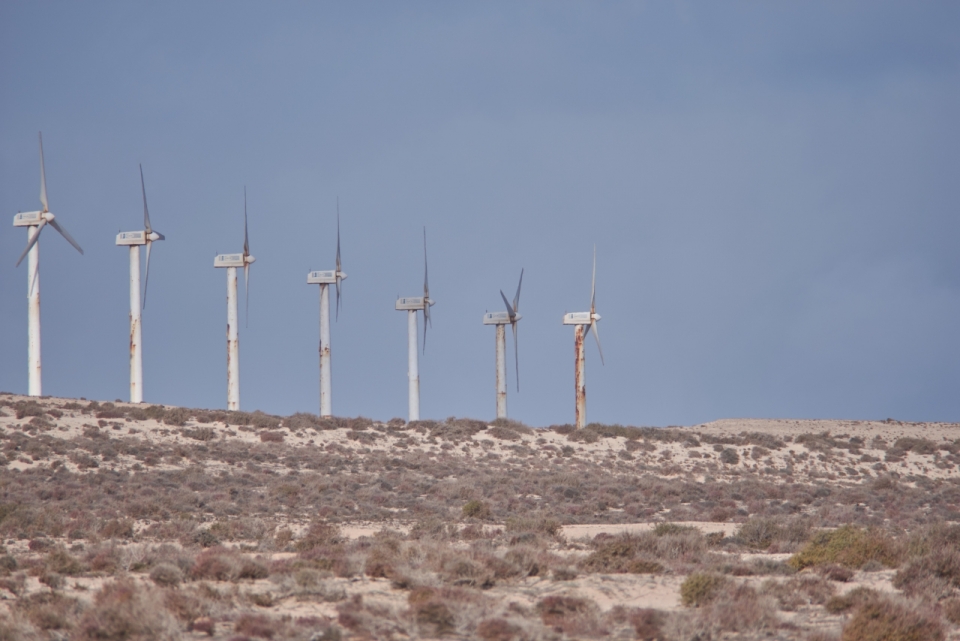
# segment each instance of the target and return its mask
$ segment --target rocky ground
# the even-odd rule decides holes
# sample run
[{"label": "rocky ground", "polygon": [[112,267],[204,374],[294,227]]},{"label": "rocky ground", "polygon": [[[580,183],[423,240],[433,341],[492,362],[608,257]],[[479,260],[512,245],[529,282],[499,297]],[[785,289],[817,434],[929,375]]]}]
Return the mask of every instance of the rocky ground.
[{"label": "rocky ground", "polygon": [[265,638],[269,639],[410,638],[551,639],[583,638],[672,639],[960,639],[960,425],[857,421],[729,420],[688,427],[554,426],[537,430],[508,421],[491,424],[467,419],[405,423],[216,411],[0,394],[0,639]]}]

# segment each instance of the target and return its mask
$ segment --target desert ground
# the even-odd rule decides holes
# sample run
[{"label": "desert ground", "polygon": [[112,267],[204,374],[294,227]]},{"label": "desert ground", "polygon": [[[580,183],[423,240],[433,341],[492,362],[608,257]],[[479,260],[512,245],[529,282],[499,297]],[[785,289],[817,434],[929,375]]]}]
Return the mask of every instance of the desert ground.
[{"label": "desert ground", "polygon": [[553,640],[599,638],[692,641],[751,639],[874,641],[960,640],[960,424],[827,420],[725,420],[693,426],[639,427],[593,424],[580,431],[567,424],[534,429],[512,421],[489,422],[451,417],[441,422],[288,416],[0,394],[0,639],[270,639],[274,640],[413,639]]}]

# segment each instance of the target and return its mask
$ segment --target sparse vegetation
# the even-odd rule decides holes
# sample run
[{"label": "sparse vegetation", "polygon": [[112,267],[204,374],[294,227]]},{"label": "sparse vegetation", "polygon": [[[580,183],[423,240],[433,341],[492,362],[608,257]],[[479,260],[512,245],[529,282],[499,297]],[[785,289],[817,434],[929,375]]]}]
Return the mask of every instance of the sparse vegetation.
[{"label": "sparse vegetation", "polygon": [[[862,587],[865,575],[900,591],[881,597],[920,616],[897,629],[935,634],[960,620],[959,526],[931,524],[960,520],[960,484],[954,476],[960,440],[888,438],[884,441],[813,430],[790,439],[757,432],[713,433],[691,429],[590,425],[585,431],[562,425],[540,431],[511,421],[488,423],[461,418],[414,422],[320,417],[301,413],[289,417],[153,406],[0,398],[0,537],[0,588],[8,594],[9,618],[0,617],[0,638],[181,638],[185,635],[307,641],[398,636],[497,639],[587,638],[702,639],[790,630],[785,638],[812,638],[802,627],[809,616],[826,622],[825,640],[845,635],[874,633],[863,621],[880,594]],[[668,612],[592,600],[593,589],[650,581],[688,608]],[[565,527],[600,522],[632,530],[580,538]],[[523,604],[508,596],[521,588],[532,597]],[[939,477],[923,477],[920,464],[941,471]],[[318,615],[300,615],[315,602]],[[788,563],[772,553],[793,553]],[[887,567],[898,571],[864,575]]]}]

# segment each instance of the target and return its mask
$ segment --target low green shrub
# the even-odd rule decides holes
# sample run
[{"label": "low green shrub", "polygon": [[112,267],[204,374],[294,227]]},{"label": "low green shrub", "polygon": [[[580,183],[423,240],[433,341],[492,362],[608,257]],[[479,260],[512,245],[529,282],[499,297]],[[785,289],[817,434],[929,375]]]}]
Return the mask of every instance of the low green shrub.
[{"label": "low green shrub", "polygon": [[689,575],[681,585],[680,591],[682,604],[689,607],[699,607],[713,601],[727,584],[729,580],[721,575],[697,572]]},{"label": "low green shrub", "polygon": [[844,526],[835,530],[817,533],[805,547],[789,559],[788,563],[797,570],[828,563],[836,564],[856,569],[860,569],[870,561],[874,561],[889,567],[896,567],[901,563],[903,556],[902,545],[882,532],[874,530],[867,530],[853,526]]}]

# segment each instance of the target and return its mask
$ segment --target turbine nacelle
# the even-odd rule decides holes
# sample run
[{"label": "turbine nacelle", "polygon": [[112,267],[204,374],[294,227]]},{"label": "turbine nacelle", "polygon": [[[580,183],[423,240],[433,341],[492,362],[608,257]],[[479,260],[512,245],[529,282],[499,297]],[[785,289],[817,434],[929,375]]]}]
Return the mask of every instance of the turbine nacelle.
[{"label": "turbine nacelle", "polygon": [[523,317],[518,313],[514,314],[512,318],[508,312],[504,311],[500,312],[489,312],[483,315],[483,325],[507,325],[519,321]]},{"label": "turbine nacelle", "polygon": [[595,321],[599,321],[602,317],[598,314],[589,312],[576,312],[565,314],[563,318],[563,325],[592,325]]},{"label": "turbine nacelle", "polygon": [[52,213],[45,211],[34,211],[32,212],[23,212],[15,215],[13,221],[13,226],[18,227],[26,227],[39,225],[43,222],[51,222],[55,217]]},{"label": "turbine nacelle", "polygon": [[324,271],[312,271],[307,274],[307,284],[336,284],[340,280],[344,280],[347,278],[347,274],[341,271],[333,270],[328,270]]},{"label": "turbine nacelle", "polygon": [[428,306],[432,306],[436,303],[431,299],[422,296],[420,297],[405,297],[397,299],[395,309],[398,310],[425,310]]},{"label": "turbine nacelle", "polygon": [[243,267],[253,263],[256,259],[251,255],[244,256],[243,253],[216,255],[214,266],[216,268],[239,267]]}]

